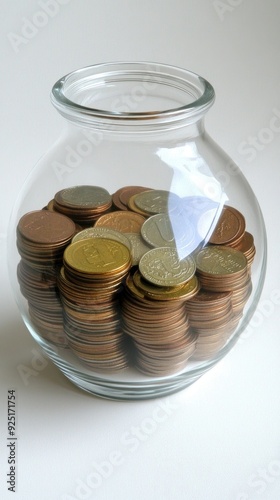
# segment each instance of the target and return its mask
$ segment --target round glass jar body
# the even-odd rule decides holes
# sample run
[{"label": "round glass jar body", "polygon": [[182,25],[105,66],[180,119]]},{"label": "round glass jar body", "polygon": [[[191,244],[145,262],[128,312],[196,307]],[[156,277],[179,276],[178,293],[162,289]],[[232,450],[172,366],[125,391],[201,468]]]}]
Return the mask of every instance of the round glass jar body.
[{"label": "round glass jar body", "polygon": [[99,396],[116,399],[142,399],[166,395],[188,386],[215,364],[231,349],[248,323],[256,307],[263,285],[266,263],[266,236],[262,215],[254,193],[236,165],[207,134],[204,128],[205,114],[214,101],[214,89],[205,79],[186,70],[161,64],[145,63],[112,63],[87,67],[65,76],[54,85],[51,96],[53,104],[65,119],[65,126],[59,139],[36,166],[25,183],[12,215],[9,237],[9,272],[21,314],[30,333],[60,370],[78,386]]}]

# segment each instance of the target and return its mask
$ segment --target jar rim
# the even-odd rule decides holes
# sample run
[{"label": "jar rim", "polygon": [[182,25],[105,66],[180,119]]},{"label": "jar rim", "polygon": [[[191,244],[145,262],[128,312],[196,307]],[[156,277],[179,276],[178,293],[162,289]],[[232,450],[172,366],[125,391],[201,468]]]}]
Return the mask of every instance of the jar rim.
[{"label": "jar rim", "polygon": [[[141,120],[141,125],[152,120],[167,123],[176,122],[188,119],[196,120],[205,114],[214,101],[215,97],[215,92],[213,87],[206,79],[195,73],[179,67],[161,63],[145,62],[110,62],[87,66],[69,73],[58,80],[53,86],[51,94],[51,102],[59,112],[70,121],[79,122],[88,122],[95,119],[124,123]],[[129,104],[121,109],[115,109],[111,107],[88,105],[89,101],[88,95],[99,94],[102,89],[112,87],[125,81],[134,89],[136,103],[136,91],[141,90],[138,102],[144,93],[149,92],[149,88],[156,87],[156,91],[162,87],[170,92],[180,92],[181,105],[167,106],[162,109],[154,109],[134,110]],[[141,88],[136,82],[140,82]]]}]

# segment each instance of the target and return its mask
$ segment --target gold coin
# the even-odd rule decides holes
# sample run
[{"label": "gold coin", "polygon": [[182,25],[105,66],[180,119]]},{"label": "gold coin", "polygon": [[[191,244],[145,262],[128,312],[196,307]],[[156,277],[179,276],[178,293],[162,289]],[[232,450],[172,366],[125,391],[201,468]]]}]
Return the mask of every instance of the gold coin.
[{"label": "gold coin", "polygon": [[195,272],[195,260],[190,256],[180,260],[175,249],[167,247],[162,247],[160,248],[155,248],[144,254],[139,263],[139,269],[143,277],[152,283],[162,286],[174,286],[182,284],[191,279]]},{"label": "gold coin", "polygon": [[117,271],[129,265],[130,261],[130,252],[126,246],[119,242],[102,238],[89,238],[89,239],[78,241],[69,245],[64,252],[64,261],[66,265],[82,273],[96,274],[100,275]]},{"label": "gold coin", "polygon": [[90,238],[100,238],[110,239],[116,241],[118,241],[123,244],[129,249],[131,249],[131,244],[128,238],[124,234],[106,227],[91,227],[83,230],[77,233],[72,239],[72,243],[85,239]]}]

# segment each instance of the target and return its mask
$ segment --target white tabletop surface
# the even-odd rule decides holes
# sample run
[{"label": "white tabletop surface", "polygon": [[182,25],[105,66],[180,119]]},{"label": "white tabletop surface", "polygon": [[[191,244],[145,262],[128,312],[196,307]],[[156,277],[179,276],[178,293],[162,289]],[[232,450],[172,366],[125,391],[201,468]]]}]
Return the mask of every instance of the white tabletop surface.
[{"label": "white tabletop surface", "polygon": [[[279,500],[280,494],[280,305],[275,298],[280,289],[279,243],[280,183],[280,61],[279,0],[79,0],[1,0],[1,174],[0,219],[1,247],[0,452],[0,498],[27,500],[119,499],[124,500]],[[6,237],[10,212],[27,174],[56,138],[61,128],[61,119],[49,102],[50,89],[58,78],[75,69],[95,63],[120,60],[164,62],[189,69],[207,78],[215,87],[217,98],[205,121],[208,131],[239,165],[258,197],[266,223],[268,238],[268,261],[267,276],[259,305],[246,334],[223,360],[191,387],[172,396],[141,402],[117,402],[100,399],[83,392],[71,384],[50,361],[35,365],[40,350],[23,323],[10,288],[6,260]],[[16,389],[16,493],[8,491],[7,393],[12,389]],[[33,371],[27,381],[19,375],[22,365]],[[252,138],[257,138],[256,146],[247,147]]]}]

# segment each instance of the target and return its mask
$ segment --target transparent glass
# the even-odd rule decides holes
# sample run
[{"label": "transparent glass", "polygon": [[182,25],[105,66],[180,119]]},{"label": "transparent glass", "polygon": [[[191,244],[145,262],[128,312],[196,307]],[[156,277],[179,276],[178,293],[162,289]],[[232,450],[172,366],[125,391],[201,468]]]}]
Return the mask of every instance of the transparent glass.
[{"label": "transparent glass", "polygon": [[[16,299],[23,319],[32,336],[58,368],[77,386],[98,396],[114,399],[143,399],[166,395],[185,388],[213,366],[233,347],[253,314],[263,287],[266,264],[266,232],[259,204],[250,186],[239,169],[223,150],[209,137],[204,127],[204,119],[215,98],[213,87],[203,78],[186,70],[162,64],[137,62],[101,64],[83,68],[60,79],[53,87],[51,95],[52,104],[65,119],[61,136],[31,172],[14,207],[10,224],[9,243],[9,271]],[[52,206],[56,194],[77,186],[108,193],[113,201],[100,215],[134,212],[146,221],[153,216],[157,217],[155,226],[150,225],[144,234],[133,226],[114,227],[105,244],[103,236],[86,236],[87,249],[80,243],[88,269],[80,269],[74,254],[69,255],[72,239],[51,242],[53,235],[46,235],[46,242],[36,241],[36,231],[42,228],[24,220],[27,213],[39,211],[59,213],[59,204]],[[145,241],[141,259],[124,257],[125,264],[116,264],[108,275],[93,269],[97,250],[99,262],[127,248],[120,238],[130,238],[130,257],[135,251],[134,235]],[[75,233],[96,225],[100,208],[94,207],[94,222],[86,219],[93,209],[85,194],[83,218],[75,219]],[[64,217],[71,218],[74,201],[68,200],[62,211]],[[160,251],[155,261],[146,263],[153,250]],[[147,191],[152,193],[149,208],[145,207]],[[244,251],[245,232],[252,239]],[[134,204],[124,197],[132,189]],[[104,311],[112,308],[114,312],[109,320]],[[144,199],[134,194],[140,185]],[[26,238],[26,231],[33,231],[31,239]],[[222,220],[225,209],[229,217]],[[181,271],[187,273],[180,282]]]}]

